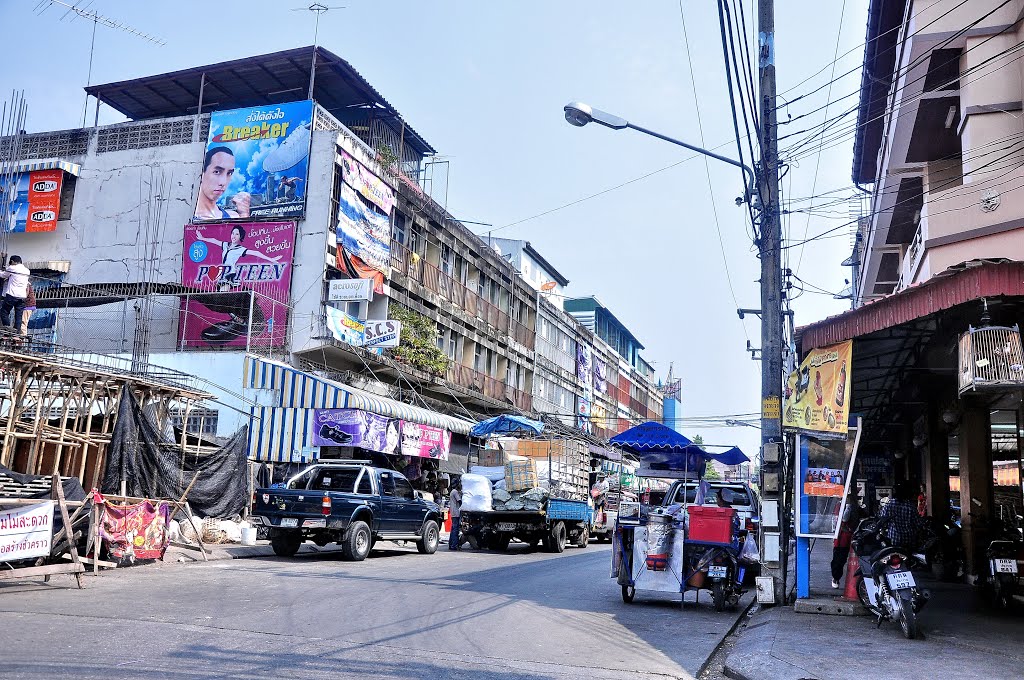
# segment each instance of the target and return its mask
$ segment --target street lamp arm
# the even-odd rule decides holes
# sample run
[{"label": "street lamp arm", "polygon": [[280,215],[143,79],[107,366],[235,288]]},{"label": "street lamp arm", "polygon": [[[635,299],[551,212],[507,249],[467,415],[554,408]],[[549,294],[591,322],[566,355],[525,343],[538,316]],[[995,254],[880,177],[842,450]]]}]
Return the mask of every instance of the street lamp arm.
[{"label": "street lamp arm", "polygon": [[747,177],[748,183],[748,188],[752,189],[756,183],[755,175],[752,169],[748,166],[741,162],[715,153],[700,147],[696,146],[640,126],[630,122],[626,122],[626,127],[674,144],[737,167],[741,169]]}]

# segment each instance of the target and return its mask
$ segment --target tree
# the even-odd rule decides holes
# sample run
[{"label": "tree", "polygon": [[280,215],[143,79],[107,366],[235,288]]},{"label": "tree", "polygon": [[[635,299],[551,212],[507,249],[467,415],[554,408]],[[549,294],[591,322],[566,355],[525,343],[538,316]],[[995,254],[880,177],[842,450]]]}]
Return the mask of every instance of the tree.
[{"label": "tree", "polygon": [[[724,478],[714,465],[713,461],[708,460],[706,463],[704,475],[704,479],[710,481],[720,480]],[[703,446],[704,442],[701,435],[696,435],[693,439],[694,444],[698,446]]]}]

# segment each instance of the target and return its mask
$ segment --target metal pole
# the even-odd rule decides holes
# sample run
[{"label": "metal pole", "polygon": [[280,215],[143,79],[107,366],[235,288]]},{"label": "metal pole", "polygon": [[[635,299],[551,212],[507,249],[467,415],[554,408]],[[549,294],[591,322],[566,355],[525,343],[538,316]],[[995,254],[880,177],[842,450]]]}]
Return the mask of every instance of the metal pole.
[{"label": "metal pole", "polygon": [[[761,150],[760,195],[763,204],[759,247],[761,263],[762,353],[762,408],[761,431],[762,439],[760,483],[763,499],[778,504],[779,527],[762,527],[761,545],[764,574],[772,576],[776,603],[784,605],[787,540],[783,470],[784,452],[780,451],[778,457],[765,455],[765,450],[783,446],[781,419],[783,326],[781,303],[782,284],[781,263],[781,216],[779,202],[779,186],[776,103],[776,80],[774,42],[774,0],[760,0],[758,4],[759,54],[759,101],[762,129]],[[779,547],[778,554],[774,551],[775,538]]]}]

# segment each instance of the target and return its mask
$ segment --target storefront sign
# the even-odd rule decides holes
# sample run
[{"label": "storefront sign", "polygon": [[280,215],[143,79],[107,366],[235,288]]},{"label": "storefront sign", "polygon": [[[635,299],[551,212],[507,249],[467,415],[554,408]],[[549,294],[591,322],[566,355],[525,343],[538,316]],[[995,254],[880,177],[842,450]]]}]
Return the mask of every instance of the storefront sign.
[{"label": "storefront sign", "polygon": [[338,228],[335,236],[337,248],[343,248],[360,259],[367,265],[389,276],[390,270],[390,252],[391,230],[390,218],[374,210],[348,185],[342,183],[339,193]]},{"label": "storefront sign", "polygon": [[396,347],[400,344],[401,322],[390,320],[368,320],[365,325],[364,346],[369,347],[389,348]]},{"label": "storefront sign", "polygon": [[199,185],[194,221],[233,219],[298,217],[304,214],[313,111],[313,101],[295,102],[213,112]]},{"label": "storefront sign", "polygon": [[343,173],[343,180],[366,199],[381,209],[385,215],[390,215],[397,201],[395,191],[347,152],[343,150],[339,152]]},{"label": "storefront sign", "polygon": [[351,446],[384,453],[395,454],[399,453],[400,435],[400,421],[357,409],[315,409],[313,413],[312,434],[311,446]]},{"label": "storefront sign", "polygon": [[182,272],[183,285],[200,293],[184,299],[179,327],[179,339],[184,347],[232,346],[243,347],[255,345],[266,347],[283,347],[286,333],[295,227],[295,222],[260,222],[250,223],[186,224],[184,230]]},{"label": "storefront sign", "polygon": [[363,323],[341,310],[329,306],[325,307],[327,325],[333,336],[337,341],[356,346],[363,346],[365,337],[365,327]]},{"label": "storefront sign", "polygon": [[328,298],[329,301],[372,301],[374,284],[372,279],[364,278],[356,279],[336,279],[329,281]]},{"label": "storefront sign", "polygon": [[401,432],[401,454],[407,456],[447,460],[450,452],[451,433],[443,429],[431,426],[406,421],[402,421]]},{"label": "storefront sign", "polygon": [[848,430],[848,413],[852,380],[850,373],[852,353],[852,340],[843,343],[809,351],[798,370],[791,374],[787,383],[783,422],[784,428],[810,433],[820,437],[845,438]]},{"label": "storefront sign", "polygon": [[50,555],[52,542],[54,501],[46,501],[38,504],[0,511],[0,562],[5,562]]},{"label": "storefront sign", "polygon": [[0,225],[5,231],[20,233],[42,232],[55,231],[60,207],[60,200],[63,178],[63,170],[57,169],[28,171],[14,175],[7,189],[0,182],[0,206],[7,202],[7,215],[0,215]]}]

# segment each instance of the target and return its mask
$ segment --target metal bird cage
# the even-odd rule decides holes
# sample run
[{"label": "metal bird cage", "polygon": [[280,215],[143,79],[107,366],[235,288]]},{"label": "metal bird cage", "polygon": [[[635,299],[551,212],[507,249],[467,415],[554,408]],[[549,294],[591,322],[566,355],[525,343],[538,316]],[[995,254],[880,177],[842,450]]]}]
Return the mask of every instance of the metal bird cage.
[{"label": "metal bird cage", "polygon": [[1001,388],[1024,389],[1024,355],[1018,326],[1008,327],[991,326],[979,328],[970,327],[959,339],[959,394],[980,389]]}]

